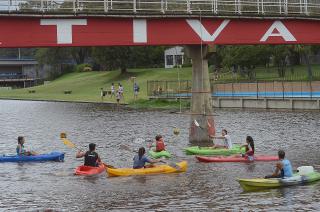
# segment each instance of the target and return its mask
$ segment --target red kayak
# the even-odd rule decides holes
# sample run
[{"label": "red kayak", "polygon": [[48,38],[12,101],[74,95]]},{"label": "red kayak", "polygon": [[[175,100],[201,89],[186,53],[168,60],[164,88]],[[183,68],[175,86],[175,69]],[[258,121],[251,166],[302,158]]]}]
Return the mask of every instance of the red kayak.
[{"label": "red kayak", "polygon": [[275,161],[279,160],[278,156],[273,156],[261,155],[257,155],[259,156],[254,156],[253,160],[250,160],[247,158],[239,156],[227,156],[229,157],[223,156],[214,157],[196,156],[196,158],[201,162],[245,162],[262,161]]},{"label": "red kayak", "polygon": [[102,164],[100,165],[98,166],[100,167],[83,166],[85,165],[78,166],[75,170],[75,175],[94,175],[99,174],[105,171],[106,171],[106,169],[104,165]]}]

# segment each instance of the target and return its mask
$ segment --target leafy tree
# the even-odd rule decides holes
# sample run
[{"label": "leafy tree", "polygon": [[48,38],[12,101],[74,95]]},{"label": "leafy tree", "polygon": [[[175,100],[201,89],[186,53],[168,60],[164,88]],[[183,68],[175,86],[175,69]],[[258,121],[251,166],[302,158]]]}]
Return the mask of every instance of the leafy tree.
[{"label": "leafy tree", "polygon": [[285,77],[286,69],[288,61],[288,57],[290,54],[290,46],[286,45],[275,45],[271,47],[272,49],[272,53],[274,64],[277,66],[278,72],[279,77]]},{"label": "leafy tree", "polygon": [[223,48],[221,53],[223,58],[222,63],[225,66],[229,67],[230,69],[233,65],[233,67],[238,66],[240,67],[240,72],[242,75],[246,75],[250,79],[254,79],[255,77],[255,73],[254,71],[256,66],[261,65],[265,65],[268,63],[270,56],[270,50],[269,46],[262,46],[246,45],[244,46],[226,46]]}]

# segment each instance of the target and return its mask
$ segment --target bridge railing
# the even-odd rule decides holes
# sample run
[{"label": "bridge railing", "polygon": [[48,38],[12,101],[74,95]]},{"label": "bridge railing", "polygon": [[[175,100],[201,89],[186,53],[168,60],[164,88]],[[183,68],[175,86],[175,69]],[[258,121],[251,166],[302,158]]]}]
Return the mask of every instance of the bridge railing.
[{"label": "bridge railing", "polygon": [[153,14],[188,15],[192,14],[197,15],[203,14],[208,16],[225,15],[236,15],[271,16],[320,16],[320,0],[0,0],[0,13],[60,13],[83,14],[119,14],[123,13],[128,14]]}]

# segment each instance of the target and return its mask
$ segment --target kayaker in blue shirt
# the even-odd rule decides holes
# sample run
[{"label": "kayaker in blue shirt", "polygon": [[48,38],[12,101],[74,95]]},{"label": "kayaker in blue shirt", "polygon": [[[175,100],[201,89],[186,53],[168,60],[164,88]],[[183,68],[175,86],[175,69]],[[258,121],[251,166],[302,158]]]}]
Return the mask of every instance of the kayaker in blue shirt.
[{"label": "kayaker in blue shirt", "polygon": [[135,155],[133,159],[134,163],[133,161],[133,167],[134,169],[145,168],[149,168],[144,164],[148,163],[153,164],[159,162],[161,162],[161,160],[153,159],[151,159],[147,157],[143,154],[145,154],[145,149],[146,148],[143,147],[139,148],[138,155]]},{"label": "kayaker in blue shirt", "polygon": [[26,151],[24,148],[24,146],[25,140],[23,136],[19,136],[17,140],[18,140],[18,144],[16,149],[17,155],[22,156],[27,156],[36,155],[36,153],[31,151]]},{"label": "kayaker in blue shirt", "polygon": [[84,165],[87,166],[97,167],[101,164],[101,160],[98,154],[98,153],[95,152],[96,146],[96,144],[92,143],[90,143],[89,146],[89,151],[85,152],[82,152],[79,150],[76,155],[76,158],[79,158],[84,157]]},{"label": "kayaker in blue shirt", "polygon": [[278,152],[278,156],[280,160],[276,165],[276,169],[274,173],[272,175],[266,176],[264,177],[267,178],[284,178],[291,177],[293,176],[292,167],[290,161],[287,159],[285,159],[285,152],[283,150],[279,150]]}]

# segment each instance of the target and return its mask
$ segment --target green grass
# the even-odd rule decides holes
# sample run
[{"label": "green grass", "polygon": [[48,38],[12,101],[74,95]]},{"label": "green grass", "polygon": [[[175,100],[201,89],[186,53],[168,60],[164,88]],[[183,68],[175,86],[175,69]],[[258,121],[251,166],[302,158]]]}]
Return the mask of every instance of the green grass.
[{"label": "green grass", "polygon": [[[289,67],[286,70],[286,74],[284,78],[279,77],[278,75],[277,68],[275,67],[266,68],[264,67],[258,67],[255,69],[256,73],[256,77],[255,80],[266,81],[274,81],[274,80],[278,81],[282,80],[289,81],[304,81],[308,80],[307,67],[303,65],[297,65],[299,66],[294,66],[293,71],[292,73]],[[248,81],[248,78],[240,76],[238,73],[235,78],[230,72],[230,71],[220,75],[220,77],[218,81]],[[320,65],[312,65],[313,79],[314,80],[320,80]]]},{"label": "green grass", "polygon": [[[24,89],[4,90],[0,90],[0,98],[11,99],[49,100],[64,101],[95,102],[101,102],[100,92],[100,88],[102,88],[110,90],[111,82],[115,83],[116,90],[119,82],[124,86],[124,103],[129,104],[129,107],[136,108],[149,108],[180,109],[180,102],[175,100],[170,101],[160,100],[148,100],[147,91],[147,80],[160,80],[178,81],[178,69],[162,69],[164,68],[154,69],[138,69],[130,70],[125,74],[120,74],[120,71],[97,72],[97,71],[78,73],[69,73],[53,81],[48,84]],[[256,68],[256,76],[257,80],[283,80],[283,78],[279,78],[277,72],[276,68],[272,67],[268,69],[264,68]],[[306,66],[295,66],[293,74],[287,69],[285,80],[308,80]],[[133,101],[133,82],[128,79],[135,76],[140,88],[139,96],[137,101]],[[179,71],[181,80],[191,80],[192,76],[192,68],[181,68]],[[238,77],[237,79],[232,78],[232,74],[229,72],[226,74],[222,74],[220,79],[216,82],[231,81],[249,81],[245,78]],[[314,76],[313,80],[320,80],[320,65],[313,65],[312,69]],[[182,102],[182,108],[185,109],[189,107],[190,103],[187,99]],[[115,98],[111,99],[109,97],[105,97],[103,102],[115,102]],[[73,94],[64,94],[64,90],[71,90]],[[28,90],[35,90],[35,93],[29,93]]]},{"label": "green grass", "polygon": [[[136,81],[138,82],[140,89],[138,100],[147,100],[147,80],[178,80],[178,73],[177,69],[137,69],[135,70],[129,70],[127,74],[120,74],[120,71],[98,72],[95,71],[82,73],[69,73],[53,81],[48,84],[24,89],[4,90],[0,90],[0,98],[17,99],[47,100],[70,101],[101,102],[100,92],[100,88],[109,89],[110,91],[111,83],[115,83],[115,87],[117,90],[119,81],[124,87],[124,103],[133,104],[133,82],[129,80],[132,77],[136,77]],[[191,68],[183,68],[179,70],[181,80],[191,80]],[[114,98],[105,97],[104,102],[115,102]],[[148,103],[144,102],[144,103],[138,101],[136,105],[147,106]],[[71,90],[73,94],[64,94],[64,90]],[[29,93],[28,90],[35,90],[35,93]]]}]

